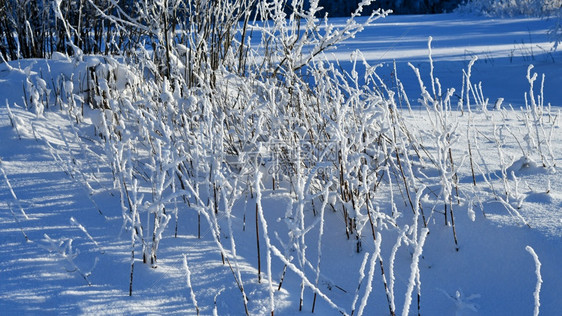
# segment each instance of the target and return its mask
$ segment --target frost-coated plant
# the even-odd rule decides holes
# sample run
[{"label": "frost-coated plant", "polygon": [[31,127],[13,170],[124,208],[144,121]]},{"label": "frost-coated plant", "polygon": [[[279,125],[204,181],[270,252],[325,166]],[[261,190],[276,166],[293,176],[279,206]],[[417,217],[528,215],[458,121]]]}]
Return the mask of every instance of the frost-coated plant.
[{"label": "frost-coated plant", "polygon": [[190,297],[193,304],[195,306],[197,315],[200,313],[199,308],[193,288],[191,281],[191,272],[189,268],[187,259],[187,255],[183,255],[183,267],[185,271],[186,277],[186,284],[189,289],[190,293]]},{"label": "frost-coated plant", "polygon": [[64,238],[56,239],[52,238],[47,234],[45,232],[43,242],[47,245],[39,245],[43,248],[50,252],[55,254],[59,258],[64,260],[69,265],[70,269],[66,268],[68,272],[75,272],[79,274],[87,283],[90,287],[92,285],[89,278],[98,262],[98,258],[96,258],[92,267],[90,271],[85,272],[81,269],[78,266],[74,261],[74,260],[80,253],[78,249],[73,248],[73,238]]},{"label": "frost-coated plant", "polygon": [[[437,170],[439,175],[439,184],[440,188],[439,193],[436,194],[436,198],[441,200],[444,206],[443,212],[446,226],[448,226],[450,221],[453,232],[454,241],[458,251],[458,243],[453,208],[453,204],[461,204],[459,193],[457,172],[462,165],[466,156],[462,156],[460,161],[455,164],[452,147],[460,139],[460,134],[458,131],[458,122],[452,112],[452,102],[451,98],[456,90],[450,89],[443,93],[441,85],[438,79],[433,76],[433,64],[431,52],[431,39],[430,37],[428,43],[430,64],[431,94],[426,88],[421,77],[419,70],[410,64],[416,75],[420,84],[422,99],[420,100],[427,113],[428,120],[431,126],[428,137],[435,143],[430,146],[436,149],[424,151]],[[470,85],[470,76],[465,75],[468,88]],[[472,61],[469,66],[469,73],[473,63]],[[470,106],[467,100],[467,106],[470,112]],[[427,225],[424,217],[424,223],[426,227]]]},{"label": "frost-coated plant", "polygon": [[[525,93],[525,103],[524,120],[527,134],[524,138],[528,154],[538,151],[543,168],[552,169],[556,167],[554,154],[552,148],[552,137],[559,115],[558,113],[553,120],[546,121],[547,117],[552,117],[550,107],[550,103],[546,108],[544,104],[544,83],[545,77],[543,74],[541,83],[540,94],[535,95],[534,88],[534,84],[537,78],[537,73],[530,74],[534,66],[530,65],[527,72],[527,79],[529,83],[529,93]],[[532,157],[525,157],[529,159]]]},{"label": "frost-coated plant", "polygon": [[26,220],[30,218],[29,217],[24,210],[22,206],[20,201],[15,193],[6,173],[2,165],[2,161],[0,158],[0,169],[5,185],[7,186],[12,198],[18,207],[21,213]]},{"label": "frost-coated plant", "polygon": [[539,315],[540,305],[540,292],[543,281],[541,274],[541,263],[538,256],[534,250],[531,246],[526,246],[526,250],[533,258],[536,267],[535,272],[537,278],[536,287],[534,293],[534,310],[533,314],[534,316],[538,316]]},{"label": "frost-coated plant", "polygon": [[[317,82],[311,91],[295,71],[284,69],[295,81],[291,83],[239,78],[225,72],[216,78],[227,84],[190,87],[188,81],[166,79],[133,83],[119,94],[108,93],[99,128],[106,143],[105,148],[113,169],[115,188],[120,191],[124,218],[134,217],[124,223],[131,229],[138,228],[135,207],[137,198],[130,198],[138,188],[130,183],[136,180],[148,183],[152,193],[139,210],[146,212],[144,223],[143,257],[155,265],[158,246],[170,218],[166,211],[176,199],[183,198],[189,208],[194,209],[207,220],[224,261],[230,266],[230,259],[223,247],[217,213],[230,209],[233,202],[242,195],[244,188],[259,195],[262,184],[258,177],[252,177],[247,164],[258,170],[266,165],[272,156],[280,169],[270,176],[289,191],[293,202],[286,219],[293,223],[289,226],[291,243],[296,251],[297,265],[292,262],[292,256],[282,255],[272,244],[266,247],[287,266],[301,277],[301,307],[305,287],[311,287],[316,295],[328,299],[305,273],[310,263],[306,253],[306,234],[322,220],[310,227],[305,226],[305,206],[317,199],[326,207],[328,202],[333,209],[341,211],[345,225],[343,230],[349,238],[353,235],[358,253],[362,250],[363,228],[370,226],[376,239],[374,230],[382,229],[382,222],[394,223],[394,217],[380,212],[371,196],[380,184],[384,172],[401,179],[397,188],[409,195],[416,185],[407,153],[411,145],[396,141],[411,138],[399,117],[394,101],[388,101],[374,86],[381,81],[375,74],[376,67],[369,67],[365,77],[366,87],[360,85],[356,71],[351,83],[332,65],[316,61],[310,69]],[[146,59],[134,73],[142,73],[154,69],[152,62]],[[231,269],[246,302],[245,291],[235,264]],[[419,199],[408,197],[413,213],[419,210]],[[269,240],[265,217],[260,220],[265,239]],[[382,271],[382,257],[375,255],[371,262],[379,261]],[[334,200],[318,192],[333,192]],[[261,218],[263,212],[257,205],[257,215]],[[133,258],[135,244],[132,236]]]}]

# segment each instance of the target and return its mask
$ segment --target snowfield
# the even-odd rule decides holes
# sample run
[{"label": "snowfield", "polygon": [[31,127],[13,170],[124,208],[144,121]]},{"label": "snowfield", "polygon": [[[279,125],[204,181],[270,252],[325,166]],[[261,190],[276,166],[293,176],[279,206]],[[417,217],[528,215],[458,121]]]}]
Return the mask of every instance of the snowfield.
[{"label": "snowfield", "polygon": [[[189,152],[202,145],[197,138],[190,143],[165,143],[175,133],[153,122],[177,122],[165,112],[140,112],[138,104],[126,104],[121,98],[122,113],[111,108],[104,114],[85,105],[88,66],[113,65],[116,73],[117,94],[127,95],[135,84],[134,72],[111,58],[89,56],[80,61],[57,54],[52,60],[21,60],[0,64],[0,315],[49,314],[123,315],[122,314],[243,315],[532,315],[538,309],[542,315],[559,315],[562,302],[562,135],[561,126],[562,87],[561,53],[551,51],[552,44],[546,34],[550,20],[536,18],[476,18],[457,14],[385,17],[323,56],[356,74],[361,85],[372,70],[386,86],[384,94],[395,93],[396,111],[370,112],[367,105],[352,108],[365,109],[365,121],[343,110],[324,131],[345,137],[356,137],[345,132],[355,126],[372,126],[389,138],[363,140],[364,150],[349,153],[348,161],[372,160],[373,167],[389,163],[371,174],[366,164],[348,175],[355,178],[331,192],[311,173],[333,174],[336,181],[343,172],[345,149],[302,174],[275,178],[271,160],[264,159],[242,176],[230,178],[225,168],[196,153],[190,159],[172,154],[176,148]],[[219,137],[237,132],[236,127],[201,129],[198,134],[212,138],[210,144],[225,161],[243,161],[220,144]],[[256,110],[245,116],[249,120],[267,112],[272,101],[283,97],[254,97]],[[295,150],[306,166],[307,147],[296,141],[295,149],[276,143],[278,151]],[[169,85],[156,97],[167,107],[178,97]],[[249,161],[263,153],[262,143],[247,142]],[[233,96],[239,83],[223,77],[225,95]],[[272,125],[292,122],[288,113],[280,122],[256,123],[256,134]],[[176,105],[196,112],[199,95]],[[156,262],[143,264],[143,255],[153,247]],[[248,166],[231,163],[233,174],[242,175]],[[208,118],[204,112],[198,120],[189,118],[181,124],[188,125]],[[355,66],[351,57],[359,50],[368,66],[360,58]],[[223,120],[244,110],[232,107]],[[362,137],[353,138],[346,148],[352,148]],[[213,174],[213,183],[198,180]],[[309,131],[294,130],[295,135],[308,135]],[[396,148],[395,152],[377,149],[384,146]],[[152,139],[149,146],[140,142],[141,138]],[[334,26],[346,20],[333,19]]]}]

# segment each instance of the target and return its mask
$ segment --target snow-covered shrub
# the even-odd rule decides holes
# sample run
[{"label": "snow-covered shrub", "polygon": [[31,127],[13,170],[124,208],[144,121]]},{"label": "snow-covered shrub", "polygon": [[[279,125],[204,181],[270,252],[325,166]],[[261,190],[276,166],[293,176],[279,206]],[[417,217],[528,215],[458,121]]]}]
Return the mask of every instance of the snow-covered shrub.
[{"label": "snow-covered shrub", "polygon": [[[434,143],[432,147],[436,150],[426,151],[427,156],[433,163],[432,167],[437,169],[439,176],[439,182],[440,190],[436,197],[444,206],[444,217],[445,225],[449,226],[449,220],[452,227],[454,240],[458,251],[458,242],[456,232],[455,219],[453,209],[453,204],[460,204],[457,173],[465,157],[461,157],[461,163],[457,161],[456,166],[453,155],[452,146],[459,140],[460,136],[458,129],[459,124],[452,114],[452,101],[451,99],[456,89],[448,89],[444,92],[438,78],[435,78],[433,73],[434,69],[431,53],[431,37],[428,44],[429,49],[430,67],[431,91],[427,91],[420,74],[419,70],[410,64],[417,76],[420,84],[422,99],[420,99],[428,114],[428,120],[431,127],[428,137]],[[424,224],[427,226],[426,220],[424,215]]]},{"label": "snow-covered shrub", "polygon": [[524,116],[524,121],[527,133],[522,139],[526,145],[526,150],[522,150],[526,158],[532,160],[532,153],[538,153],[536,159],[541,161],[542,167],[553,170],[556,166],[556,159],[553,152],[552,145],[552,139],[559,115],[553,116],[550,104],[545,106],[544,93],[544,83],[545,77],[543,73],[539,94],[535,94],[535,84],[538,74],[532,73],[533,65],[529,65],[527,73],[527,78],[529,85],[529,92],[525,94],[525,108],[523,112]]},{"label": "snow-covered shrub", "polygon": [[[102,112],[95,121],[103,139],[108,162],[113,172],[114,187],[120,194],[124,224],[131,232],[131,294],[136,248],[142,247],[142,260],[156,266],[158,248],[163,235],[170,231],[173,215],[178,229],[178,212],[195,211],[207,222],[224,262],[235,263],[230,267],[246,302],[241,275],[236,264],[235,240],[232,233],[225,236],[218,214],[229,211],[235,201],[259,191],[265,183],[273,183],[272,188],[288,189],[294,202],[286,220],[293,234],[289,241],[298,249],[305,250],[307,205],[317,202],[342,211],[345,224],[341,232],[355,239],[357,251],[361,251],[363,228],[377,226],[381,216],[370,197],[369,188],[376,187],[385,166],[384,159],[391,157],[395,146],[388,146],[386,152],[378,144],[384,143],[383,129],[390,129],[390,123],[375,123],[389,113],[386,98],[375,89],[348,84],[344,74],[332,65],[316,60],[328,49],[353,35],[385,13],[377,10],[364,24],[357,24],[352,17],[342,28],[332,27],[326,20],[316,21],[317,6],[303,11],[302,2],[293,1],[291,14],[285,15],[285,1],[276,1],[257,8],[266,20],[251,26],[254,32],[261,35],[260,44],[251,47],[240,38],[246,31],[238,23],[231,25],[230,43],[221,34],[221,47],[212,47],[215,36],[197,35],[196,25],[188,25],[183,42],[177,37],[151,52],[141,48],[132,52],[130,58],[119,62],[110,58],[89,63],[83,100]],[[155,35],[161,46],[170,35],[165,25],[154,25]],[[305,272],[308,260],[305,252],[297,252],[298,270]],[[377,82],[371,68],[368,78],[371,88]],[[281,256],[290,263],[294,254],[285,252]],[[223,243],[226,237],[230,242],[231,256]],[[311,90],[307,77],[314,77],[316,82]],[[285,148],[296,149],[296,155],[286,154]],[[311,285],[307,278],[303,278],[303,290]],[[306,159],[299,159],[306,148],[310,154]],[[149,187],[150,197],[140,189]],[[321,200],[330,195],[336,200]],[[266,177],[255,176],[256,172],[263,173]]]}]

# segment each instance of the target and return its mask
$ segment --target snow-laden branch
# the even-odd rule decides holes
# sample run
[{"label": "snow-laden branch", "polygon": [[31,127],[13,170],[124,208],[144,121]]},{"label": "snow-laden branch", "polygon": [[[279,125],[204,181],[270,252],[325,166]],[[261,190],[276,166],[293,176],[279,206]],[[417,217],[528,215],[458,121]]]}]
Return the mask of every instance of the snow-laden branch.
[{"label": "snow-laden branch", "polygon": [[543,282],[541,274],[541,263],[539,260],[538,256],[534,250],[531,246],[526,246],[526,251],[533,257],[536,269],[535,268],[535,272],[537,279],[536,285],[534,293],[534,311],[533,315],[538,316],[539,314],[540,302],[540,293],[542,282]]}]

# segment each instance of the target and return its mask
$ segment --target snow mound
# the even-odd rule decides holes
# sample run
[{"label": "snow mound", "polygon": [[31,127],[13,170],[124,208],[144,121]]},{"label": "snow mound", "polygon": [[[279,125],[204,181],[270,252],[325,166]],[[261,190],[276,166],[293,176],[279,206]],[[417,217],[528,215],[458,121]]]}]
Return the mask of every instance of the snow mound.
[{"label": "snow mound", "polygon": [[513,162],[506,170],[508,175],[513,178],[513,175],[517,176],[528,175],[547,173],[547,169],[539,165],[532,159],[524,156],[519,159]]},{"label": "snow mound", "polygon": [[552,195],[548,192],[531,192],[526,196],[525,200],[526,202],[530,202],[544,204],[550,204],[554,203],[554,200]]}]

